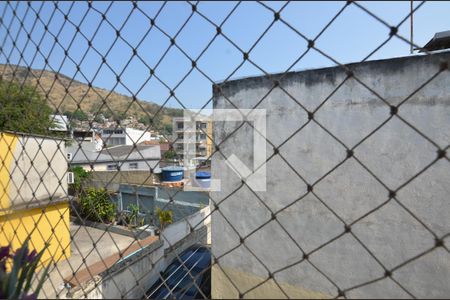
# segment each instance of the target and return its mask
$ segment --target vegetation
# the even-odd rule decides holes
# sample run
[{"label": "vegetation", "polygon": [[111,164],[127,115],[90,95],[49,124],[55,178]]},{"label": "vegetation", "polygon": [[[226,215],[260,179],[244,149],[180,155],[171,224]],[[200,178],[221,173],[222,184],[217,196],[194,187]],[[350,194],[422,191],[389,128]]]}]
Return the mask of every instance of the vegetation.
[{"label": "vegetation", "polygon": [[134,204],[132,204],[128,206],[128,210],[130,211],[129,215],[129,219],[127,223],[132,226],[136,226],[137,225],[137,221],[139,212],[139,208],[138,205]]},{"label": "vegetation", "polygon": [[172,135],[173,127],[172,123],[168,123],[170,124],[166,124],[165,123],[164,128],[163,130],[165,134],[169,136]]},{"label": "vegetation", "polygon": [[177,157],[177,153],[172,149],[169,150],[164,153],[164,159],[167,160],[171,160],[176,158]]},{"label": "vegetation", "polygon": [[127,118],[127,114],[124,112],[118,112],[112,116],[114,121],[119,121],[123,120]]},{"label": "vegetation", "polygon": [[162,231],[167,225],[174,223],[173,222],[173,212],[170,210],[163,210],[159,208],[157,208],[156,212],[159,219],[160,227]]},{"label": "vegetation", "polygon": [[6,130],[30,133],[47,135],[50,133],[49,128],[53,127],[54,123],[50,117],[52,110],[46,102],[32,87],[25,85],[22,86],[13,82],[11,82],[0,80],[0,130]]},{"label": "vegetation", "polygon": [[119,225],[127,226],[130,228],[134,228],[138,226],[138,225],[143,226],[144,226],[145,222],[145,218],[139,218],[139,206],[135,204],[131,204],[127,207],[127,211],[122,211],[119,213],[118,222]]},{"label": "vegetation", "polygon": [[103,115],[97,114],[96,116],[95,114],[94,121],[99,123],[103,123],[104,119],[102,116]]},{"label": "vegetation", "polygon": [[70,119],[75,119],[81,121],[86,121],[88,120],[88,116],[87,115],[84,111],[78,109],[72,112],[70,111],[67,111],[63,114],[65,115]]},{"label": "vegetation", "polygon": [[[47,103],[50,107],[59,107],[59,110],[65,112],[75,112],[78,108],[83,112],[97,112],[98,108],[102,107],[101,111],[106,119],[112,116],[111,111],[115,112],[119,115],[116,117],[125,119],[128,116],[133,116],[138,119],[148,115],[153,115],[159,110],[158,114],[161,120],[161,128],[167,129],[171,128],[172,121],[172,117],[183,116],[183,109],[169,108],[165,107],[161,109],[160,105],[150,102],[138,100],[129,106],[133,99],[131,97],[104,89],[95,87],[90,87],[86,84],[72,79],[59,73],[57,74],[47,70],[28,70],[24,67],[12,65],[0,65],[0,71],[4,80],[8,82],[14,79],[20,82],[25,81],[25,83],[31,86],[37,86],[38,94],[43,95],[48,94]],[[107,99],[108,107],[102,105],[103,99]],[[37,78],[39,78],[39,86],[37,83]],[[128,111],[126,114],[120,112]],[[78,102],[80,107],[76,106]],[[24,120],[23,116],[20,120]]]},{"label": "vegetation", "polygon": [[[34,289],[33,293],[29,293],[35,272],[39,262],[43,254],[47,248],[48,244],[38,253],[34,250],[29,252],[28,244],[29,240],[27,239],[22,246],[23,247],[17,249],[13,255],[11,252],[10,246],[0,247],[0,299],[36,299],[41,289],[48,271],[48,267],[45,268],[37,285]],[[12,265],[9,271],[7,267],[10,263],[12,259]]]},{"label": "vegetation", "polygon": [[80,206],[82,215],[87,219],[92,221],[106,223],[110,223],[114,220],[116,213],[116,205],[111,201],[109,196],[106,190],[102,188],[103,189],[88,188],[90,189],[83,190],[80,196]]},{"label": "vegetation", "polygon": [[102,112],[103,116],[108,119],[112,116],[112,114],[110,110],[105,110],[103,111]]},{"label": "vegetation", "polygon": [[75,194],[76,195],[80,194],[81,191],[85,182],[90,178],[91,174],[90,172],[85,171],[82,167],[78,166],[74,166],[69,170],[74,173],[74,183],[70,185],[73,189]]}]

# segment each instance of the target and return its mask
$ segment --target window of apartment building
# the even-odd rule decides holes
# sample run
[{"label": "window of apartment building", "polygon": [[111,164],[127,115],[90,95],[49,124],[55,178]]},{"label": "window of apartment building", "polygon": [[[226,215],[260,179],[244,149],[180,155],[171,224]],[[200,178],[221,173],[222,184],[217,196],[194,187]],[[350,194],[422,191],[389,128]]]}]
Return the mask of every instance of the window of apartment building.
[{"label": "window of apartment building", "polygon": [[129,163],[129,169],[138,169],[138,163],[136,162],[133,162]]},{"label": "window of apartment building", "polygon": [[197,122],[196,125],[196,129],[206,129],[207,127],[207,123],[203,122]]},{"label": "window of apartment building", "polygon": [[108,171],[112,171],[117,170],[117,164],[109,164],[108,163],[107,168]]},{"label": "window of apartment building", "polygon": [[182,133],[178,133],[177,136],[178,139],[181,140],[179,139],[184,139],[184,134]]},{"label": "window of apartment building", "polygon": [[111,134],[114,132],[111,130],[103,130],[103,133],[106,134]]},{"label": "window of apartment building", "polygon": [[126,139],[124,138],[108,138],[107,140],[106,138],[106,143],[110,145],[122,145],[126,143]]},{"label": "window of apartment building", "polygon": [[116,130],[115,129],[114,134],[123,134],[123,130]]},{"label": "window of apartment building", "polygon": [[183,129],[184,127],[184,123],[182,122],[177,122],[177,129]]},{"label": "window of apartment building", "polygon": [[183,150],[184,149],[183,144],[178,144],[176,148],[178,150]]},{"label": "window of apartment building", "polygon": [[198,138],[201,140],[206,140],[206,134],[202,133],[200,134],[199,134]]}]

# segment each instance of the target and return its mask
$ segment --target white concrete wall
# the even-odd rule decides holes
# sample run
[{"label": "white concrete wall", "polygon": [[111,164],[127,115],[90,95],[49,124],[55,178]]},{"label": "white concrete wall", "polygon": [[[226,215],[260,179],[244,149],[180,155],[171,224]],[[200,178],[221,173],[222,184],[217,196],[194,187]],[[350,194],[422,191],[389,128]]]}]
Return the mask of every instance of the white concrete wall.
[{"label": "white concrete wall", "polygon": [[[349,298],[407,297],[450,298],[450,256],[448,250],[450,239],[450,165],[448,157],[439,160],[418,177],[403,187],[405,183],[437,158],[437,150],[447,148],[450,142],[450,71],[444,71],[416,93],[413,92],[439,71],[442,62],[450,63],[450,52],[430,56],[421,56],[349,65],[356,77],[391,104],[396,105],[411,96],[398,110],[399,116],[412,124],[433,142],[427,140],[395,116],[390,119],[390,107],[355,79],[349,79],[332,95],[333,90],[346,78],[343,68],[331,68],[287,74],[281,82],[281,88],[273,88],[273,81],[266,77],[249,78],[221,84],[222,94],[215,90],[214,109],[233,108],[230,101],[240,108],[252,108],[261,100],[257,108],[267,110],[267,137],[291,167],[277,154],[267,162],[267,192],[256,192],[261,201],[245,185],[233,193],[241,184],[241,180],[227,165],[223,156],[219,154],[212,159],[212,177],[221,180],[221,191],[211,195],[215,203],[225,199],[212,216],[212,247],[214,256],[220,256],[233,248],[237,248],[219,259],[220,268],[213,268],[213,297],[233,298],[267,279],[270,271],[280,286],[271,280],[248,293],[245,297],[282,297],[309,298],[337,297],[338,289],[345,290],[378,278],[383,279],[345,292]],[[226,157],[234,154],[250,168],[253,164],[253,130],[246,124],[219,147]],[[219,143],[240,124],[216,122],[214,128],[215,143]],[[346,149],[356,145],[387,119],[385,125],[354,149],[354,156],[371,171],[373,176],[353,158],[346,159]],[[328,100],[313,117],[346,146],[341,144],[314,122],[308,122],[308,114],[295,100],[311,112],[330,96]],[[393,271],[393,277],[398,283],[383,277],[386,269],[391,270],[428,249],[433,250],[412,262]],[[380,208],[375,209],[389,199],[389,189],[397,191],[397,201],[391,200]],[[447,247],[434,248],[436,238],[441,239]],[[272,145],[267,144],[267,158],[275,154]],[[345,225],[356,221],[349,233],[345,233]],[[307,191],[307,184],[313,185],[313,193]],[[330,171],[341,162],[339,167],[322,179]],[[379,261],[373,258],[366,249],[371,251]],[[302,261],[304,252],[310,256]],[[270,220],[274,212],[277,219]],[[239,238],[245,238],[243,246]]]},{"label": "white concrete wall", "polygon": [[[121,171],[132,171],[134,170],[139,171],[148,170],[150,173],[150,169],[152,169],[157,172],[158,172],[159,168],[159,166],[157,167],[159,160],[160,159],[153,159],[155,160],[137,161],[131,160],[123,162],[118,162],[118,163],[121,167]],[[108,170],[108,165],[112,165],[117,163],[113,162],[110,162],[106,163],[100,162],[98,163],[93,163],[93,170],[96,171],[110,171],[112,170]],[[81,167],[87,171],[91,171],[92,170],[90,165],[88,164],[80,164]],[[131,163],[138,163],[138,169],[131,169],[129,165]]]},{"label": "white concrete wall", "polygon": [[149,141],[151,140],[151,136],[150,132],[145,132],[141,130],[129,128],[126,128],[126,134],[127,132],[126,139],[126,145],[133,145],[135,142],[136,144],[144,141]]},{"label": "white concrete wall", "polygon": [[[151,139],[151,133],[147,131],[140,130],[131,128],[121,128],[113,129],[107,128],[102,131],[102,139],[108,143],[108,139],[115,138],[124,138],[125,140],[125,145],[132,145],[135,143],[139,143],[145,141],[150,141]],[[120,134],[116,133],[108,134],[104,132],[106,130],[121,130],[124,132]]]},{"label": "white concrete wall", "polygon": [[[197,230],[204,226],[210,227],[211,218],[210,213],[210,207],[205,207],[196,213],[189,216],[177,222],[166,227],[163,231],[161,235],[161,239],[163,240],[166,247],[173,245],[190,234],[191,227],[193,230]],[[207,239],[207,244],[211,244],[211,238],[209,233]],[[210,230],[207,231],[210,232]]]}]

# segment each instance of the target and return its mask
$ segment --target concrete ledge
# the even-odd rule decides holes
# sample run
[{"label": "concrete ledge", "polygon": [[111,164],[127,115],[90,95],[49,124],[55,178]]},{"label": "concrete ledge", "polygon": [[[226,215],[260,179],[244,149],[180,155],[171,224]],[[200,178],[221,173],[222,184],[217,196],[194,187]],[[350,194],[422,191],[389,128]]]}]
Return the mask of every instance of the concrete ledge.
[{"label": "concrete ledge", "polygon": [[87,220],[80,220],[80,218],[76,217],[71,217],[71,220],[75,223],[79,225],[87,226],[114,233],[122,235],[127,236],[141,240],[151,236],[150,232],[139,230],[132,230],[126,229],[121,226],[114,225],[101,223]]},{"label": "concrete ledge", "polygon": [[44,211],[47,207],[51,207],[58,204],[66,202],[70,202],[73,201],[73,197],[69,196],[67,197],[63,197],[52,199],[37,200],[31,201],[28,203],[21,203],[16,205],[12,204],[11,206],[6,209],[0,209],[0,215],[13,214],[20,211],[28,210],[38,208],[42,208]]},{"label": "concrete ledge", "polygon": [[[79,283],[84,283],[91,280],[94,276],[99,275],[103,278],[111,275],[121,269],[125,265],[162,246],[162,241],[160,241],[158,237],[151,236],[141,241],[136,241],[127,248],[115,254],[109,256],[81,270],[74,275],[76,276],[71,275],[65,278],[64,282],[69,284],[71,287],[75,287],[79,286]],[[139,255],[132,255],[138,252],[140,252]]]}]

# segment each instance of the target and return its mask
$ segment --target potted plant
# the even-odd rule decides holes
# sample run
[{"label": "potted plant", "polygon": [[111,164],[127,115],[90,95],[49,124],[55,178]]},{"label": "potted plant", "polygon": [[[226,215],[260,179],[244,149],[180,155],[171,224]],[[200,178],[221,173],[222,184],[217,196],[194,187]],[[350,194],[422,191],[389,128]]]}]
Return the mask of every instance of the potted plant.
[{"label": "potted plant", "polygon": [[0,247],[0,299],[36,299],[41,289],[48,272],[48,265],[43,271],[41,277],[33,291],[30,293],[34,275],[39,262],[48,246],[47,243],[38,254],[35,249],[29,253],[28,243],[29,239],[27,239],[22,246],[12,253],[10,246]]},{"label": "potted plant", "polygon": [[173,223],[173,212],[170,210],[162,210],[159,208],[158,207],[156,211],[159,219],[160,225],[161,230],[162,230],[168,225],[172,223]]}]

